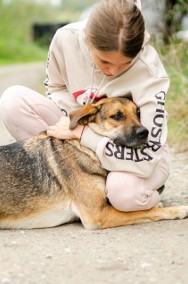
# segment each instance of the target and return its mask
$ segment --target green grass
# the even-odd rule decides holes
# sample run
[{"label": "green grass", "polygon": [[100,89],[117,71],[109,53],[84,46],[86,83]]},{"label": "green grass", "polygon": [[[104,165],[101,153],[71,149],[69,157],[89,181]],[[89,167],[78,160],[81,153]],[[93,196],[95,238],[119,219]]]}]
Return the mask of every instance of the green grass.
[{"label": "green grass", "polygon": [[33,36],[32,25],[35,23],[52,23],[67,22],[75,20],[75,21],[79,18],[79,13],[67,11],[62,11],[58,9],[51,6],[38,5],[32,4],[32,1],[16,1],[11,4],[7,5],[3,5],[0,0],[0,64],[7,64],[11,63],[24,62],[41,61],[46,60],[47,56],[48,47],[41,46],[33,41]]},{"label": "green grass", "polygon": [[167,98],[167,111],[169,115],[169,121],[168,119],[169,129],[169,135],[168,137],[169,143],[174,149],[183,151],[184,150],[188,150],[188,43],[182,42],[180,43],[174,43],[168,46],[166,46],[158,50],[161,56],[161,57],[171,81],[170,87]]},{"label": "green grass", "polygon": [[[5,44],[5,42],[0,42],[0,48],[1,52],[0,59],[0,64],[2,65],[9,64],[13,64],[23,62],[27,62],[42,61],[46,60],[47,56],[47,48],[45,49],[40,47],[35,44],[31,43],[24,43],[21,45],[22,44],[18,41],[14,40],[8,42],[8,48]],[[11,48],[11,53],[10,51]]]},{"label": "green grass", "polygon": [[[62,10],[49,5],[37,5],[32,3],[32,1],[23,1],[21,0],[13,1],[12,4],[7,5],[3,5],[0,0],[0,65],[8,64],[12,64],[20,62],[26,62],[41,61],[46,60],[47,57],[48,47],[41,44],[43,40],[37,42],[33,42],[33,36],[32,25],[35,23],[39,23],[43,24],[48,23],[56,23],[78,21],[81,12],[74,9],[72,12],[68,6]],[[87,0],[86,3],[92,2],[92,0]]]}]

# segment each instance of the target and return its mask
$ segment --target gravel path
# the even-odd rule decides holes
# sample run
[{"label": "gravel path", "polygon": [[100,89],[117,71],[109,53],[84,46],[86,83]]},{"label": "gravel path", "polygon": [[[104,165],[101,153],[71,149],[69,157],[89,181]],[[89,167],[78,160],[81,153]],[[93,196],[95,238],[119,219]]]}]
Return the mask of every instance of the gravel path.
[{"label": "gravel path", "polygon": [[[86,284],[146,284],[150,283],[163,284],[183,284],[187,283],[188,275],[188,220],[165,221],[161,222],[148,223],[98,231],[85,231],[80,223],[69,224],[55,228],[36,230],[4,230],[0,231],[0,284],[75,284],[79,283]],[[170,178],[166,184],[166,188],[162,196],[163,201],[167,205],[188,205],[188,152],[186,153],[172,153],[172,169]],[[41,69],[43,65],[33,72],[29,66],[29,78],[26,75],[23,80],[19,79],[19,83],[26,85],[23,81],[29,82],[30,77],[41,78]],[[7,83],[11,84],[16,79],[8,76]],[[10,139],[5,131],[4,142]],[[2,129],[0,124],[0,141],[2,137]],[[10,70],[9,75],[13,76],[14,72]],[[4,74],[0,67],[0,75]],[[0,88],[2,85],[2,80],[0,80]]]},{"label": "gravel path", "polygon": [[[38,63],[23,64],[13,65],[1,66],[0,69],[0,97],[5,89],[11,86],[16,85],[23,85],[27,87],[32,88],[41,92],[42,93],[46,92],[42,83],[44,81],[45,71],[45,63],[41,62]],[[1,121],[1,116],[0,119],[0,145],[2,145],[13,142],[14,140],[6,130],[4,126]]]}]

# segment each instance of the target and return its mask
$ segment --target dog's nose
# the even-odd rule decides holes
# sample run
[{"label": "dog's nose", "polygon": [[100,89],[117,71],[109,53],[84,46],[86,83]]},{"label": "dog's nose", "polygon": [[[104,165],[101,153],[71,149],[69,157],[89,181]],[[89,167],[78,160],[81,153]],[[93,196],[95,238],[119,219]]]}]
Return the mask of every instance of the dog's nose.
[{"label": "dog's nose", "polygon": [[144,127],[138,127],[136,130],[136,135],[137,137],[142,139],[146,139],[148,136],[149,131]]}]

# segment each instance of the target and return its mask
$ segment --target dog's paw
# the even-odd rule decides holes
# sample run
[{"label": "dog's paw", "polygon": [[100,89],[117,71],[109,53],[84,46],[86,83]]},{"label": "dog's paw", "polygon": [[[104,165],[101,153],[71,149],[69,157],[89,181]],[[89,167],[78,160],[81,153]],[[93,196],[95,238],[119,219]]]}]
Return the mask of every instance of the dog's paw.
[{"label": "dog's paw", "polygon": [[179,206],[174,208],[175,210],[174,214],[178,216],[175,216],[175,219],[183,219],[188,218],[188,206]]}]

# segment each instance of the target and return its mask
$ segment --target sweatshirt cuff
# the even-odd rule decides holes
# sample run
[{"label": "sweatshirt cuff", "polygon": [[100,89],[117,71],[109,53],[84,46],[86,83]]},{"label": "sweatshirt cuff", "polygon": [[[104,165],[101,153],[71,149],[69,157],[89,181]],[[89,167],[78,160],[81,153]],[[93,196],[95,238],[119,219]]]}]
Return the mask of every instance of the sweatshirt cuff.
[{"label": "sweatshirt cuff", "polygon": [[88,127],[85,128],[80,141],[81,145],[86,147],[94,151],[95,152],[96,152],[98,143],[105,137],[102,136],[97,134]]}]

